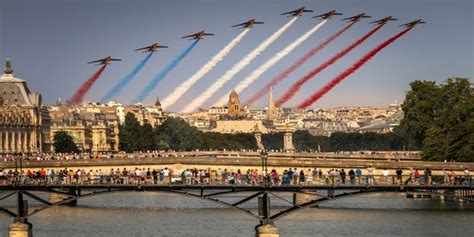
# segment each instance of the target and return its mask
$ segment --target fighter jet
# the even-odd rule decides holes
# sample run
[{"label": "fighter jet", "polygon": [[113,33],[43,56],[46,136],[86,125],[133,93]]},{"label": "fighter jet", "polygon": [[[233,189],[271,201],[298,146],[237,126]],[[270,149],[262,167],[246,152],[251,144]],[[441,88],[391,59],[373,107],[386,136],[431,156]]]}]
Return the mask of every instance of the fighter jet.
[{"label": "fighter jet", "polygon": [[190,38],[190,40],[199,40],[203,38],[204,36],[209,35],[211,36],[215,34],[207,33],[204,32],[206,31],[200,31],[200,32],[190,35],[182,37],[183,39],[188,38]]},{"label": "fighter jet", "polygon": [[382,18],[382,19],[370,22],[370,24],[385,24],[389,21],[395,21],[399,19],[393,18],[393,16],[387,16],[389,17]]},{"label": "fighter jet", "polygon": [[283,13],[280,15],[287,15],[296,16],[300,16],[305,12],[315,12],[312,10],[306,10],[305,7],[302,7],[293,11]]},{"label": "fighter jet", "polygon": [[242,26],[242,28],[252,28],[254,24],[264,24],[264,22],[258,22],[254,19],[252,19],[248,21],[240,24],[234,25],[231,27],[237,27]]},{"label": "fighter jet", "polygon": [[137,49],[134,51],[142,51],[143,53],[148,52],[157,52],[157,49],[160,48],[168,48],[168,46],[157,45],[159,44],[157,43],[156,43],[152,44],[152,45]]},{"label": "fighter jet", "polygon": [[346,21],[347,20],[353,22],[357,22],[361,20],[363,18],[370,18],[372,17],[365,14],[366,13],[362,13],[360,14],[359,14],[355,16],[350,17],[343,19],[342,20],[342,21]]},{"label": "fighter jet", "polygon": [[89,62],[88,63],[88,64],[97,63],[99,63],[95,65],[106,65],[110,64],[111,61],[123,61],[120,59],[115,59],[110,56],[106,57],[102,59],[97,60]]},{"label": "fighter jet", "polygon": [[423,22],[422,19],[418,19],[418,20],[413,21],[399,26],[403,27],[404,26],[408,28],[413,27],[418,24],[424,24],[427,22]]},{"label": "fighter jet", "polygon": [[331,16],[340,15],[344,15],[341,13],[337,13],[336,10],[331,10],[333,11],[330,11],[326,13],[316,16],[312,17],[313,18],[320,18],[324,20],[325,19],[330,19],[333,17]]}]

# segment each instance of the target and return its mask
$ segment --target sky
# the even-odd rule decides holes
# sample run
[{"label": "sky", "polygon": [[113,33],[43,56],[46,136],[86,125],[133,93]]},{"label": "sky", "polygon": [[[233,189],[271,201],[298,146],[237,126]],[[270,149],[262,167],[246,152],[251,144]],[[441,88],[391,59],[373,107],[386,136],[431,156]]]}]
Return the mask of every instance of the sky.
[{"label": "sky", "polygon": [[[399,25],[422,17],[428,23],[420,25],[380,53],[357,72],[353,74],[311,107],[316,108],[347,106],[385,106],[394,102],[402,102],[412,80],[431,80],[440,83],[450,77],[461,77],[474,78],[474,48],[473,17],[474,1],[468,0],[291,0],[133,0],[0,0],[0,60],[11,58],[16,77],[27,80],[30,90],[41,93],[46,103],[52,104],[59,98],[65,101],[99,68],[86,62],[110,55],[124,60],[110,65],[86,96],[87,100],[98,100],[133,68],[146,54],[133,51],[156,42],[169,46],[153,56],[134,80],[117,98],[119,102],[130,103],[153,78],[191,42],[180,37],[203,30],[216,34],[202,40],[178,66],[164,79],[144,102],[153,104],[157,96],[162,100],[182,82],[190,77],[242,31],[231,26],[254,18],[266,24],[254,27],[247,35],[214,69],[191,88],[169,111],[178,111],[199,95],[236,63],[290,19],[279,14],[304,6],[315,11],[302,16],[276,41],[204,104],[206,108],[210,106],[259,66],[317,24],[318,20],[310,17],[335,9],[348,17],[364,12],[376,19],[388,16],[395,16],[399,21],[390,23],[359,47],[312,79],[285,107],[291,107],[296,105],[355,62],[375,46],[400,31]],[[326,38],[346,25],[339,16],[332,19],[306,41],[264,74],[240,95],[241,102],[251,96],[276,75]],[[278,98],[296,80],[370,30],[369,19],[358,23],[307,62],[288,78],[273,89],[274,98]],[[252,107],[263,108],[268,102],[264,97]]]}]

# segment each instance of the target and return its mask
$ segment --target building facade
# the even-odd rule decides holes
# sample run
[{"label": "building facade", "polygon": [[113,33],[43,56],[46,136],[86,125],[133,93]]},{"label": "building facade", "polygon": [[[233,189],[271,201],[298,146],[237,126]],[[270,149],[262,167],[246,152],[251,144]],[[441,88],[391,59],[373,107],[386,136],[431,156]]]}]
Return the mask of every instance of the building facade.
[{"label": "building facade", "polygon": [[37,153],[49,151],[51,146],[50,137],[50,120],[48,110],[42,103],[41,95],[37,93],[31,93],[25,80],[19,79],[14,76],[10,61],[7,59],[3,75],[0,78],[0,154],[29,153]]},{"label": "building facade", "polygon": [[73,138],[77,146],[81,151],[90,152],[115,152],[119,151],[119,124],[118,119],[115,113],[78,112],[60,112],[56,111],[53,115],[51,130],[51,140],[53,139],[55,134],[60,131],[68,132]]}]

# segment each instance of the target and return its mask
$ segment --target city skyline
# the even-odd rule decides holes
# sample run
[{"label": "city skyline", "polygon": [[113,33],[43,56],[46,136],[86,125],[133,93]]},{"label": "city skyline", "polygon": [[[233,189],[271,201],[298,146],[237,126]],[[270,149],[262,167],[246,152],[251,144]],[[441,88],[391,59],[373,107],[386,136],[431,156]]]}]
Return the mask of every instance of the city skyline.
[{"label": "city skyline", "polygon": [[[0,2],[0,58],[11,58],[16,76],[28,81],[32,90],[42,93],[47,103],[52,104],[60,97],[64,102],[97,68],[86,64],[86,62],[109,55],[123,59],[123,61],[111,65],[86,96],[87,100],[98,100],[139,62],[146,55],[132,51],[155,42],[171,47],[159,51],[142,70],[135,79],[117,98],[121,103],[128,103],[190,42],[179,37],[203,30],[217,34],[201,41],[185,60],[165,78],[144,102],[153,103],[157,96],[162,100],[176,87],[190,77],[241,31],[229,26],[254,18],[266,23],[253,28],[237,47],[208,74],[197,83],[169,110],[178,111],[265,39],[289,20],[280,13],[304,6],[316,12],[304,15],[273,44],[205,103],[203,108],[208,108],[220,97],[271,57],[318,23],[312,16],[334,9],[345,14],[331,20],[320,30],[264,74],[246,90],[240,94],[241,100],[245,100],[307,51],[341,28],[345,24],[339,20],[365,11],[373,20],[392,15],[400,20],[388,25],[366,42],[310,81],[285,107],[292,107],[344,70],[377,44],[399,31],[398,25],[421,18],[429,23],[416,28],[406,36],[384,50],[366,65],[311,107],[323,108],[347,106],[384,106],[396,101],[402,102],[412,80],[433,80],[439,83],[450,77],[473,77],[472,64],[473,58],[472,1],[462,1],[415,1],[379,2],[367,0],[348,6],[342,1],[327,3],[320,1],[263,1],[258,3],[226,1],[140,1],[134,4],[121,1],[112,5],[110,0],[96,1],[67,1],[45,0],[37,1],[21,0]],[[278,97],[297,79],[372,28],[366,20],[359,23],[306,63],[286,80],[273,89],[274,97]],[[262,98],[253,107],[260,108],[267,105],[267,98]]]}]

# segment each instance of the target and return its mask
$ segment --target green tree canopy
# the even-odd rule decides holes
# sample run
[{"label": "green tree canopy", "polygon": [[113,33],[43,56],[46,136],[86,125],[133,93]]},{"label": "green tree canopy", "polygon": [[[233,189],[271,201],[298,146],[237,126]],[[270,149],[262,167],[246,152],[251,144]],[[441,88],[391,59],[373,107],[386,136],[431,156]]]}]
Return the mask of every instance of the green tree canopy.
[{"label": "green tree canopy", "polygon": [[120,140],[120,150],[128,152],[140,151],[144,150],[143,147],[143,142],[146,138],[143,137],[142,127],[138,121],[132,113],[127,113],[124,124],[120,125],[120,132],[119,136]]},{"label": "green tree canopy", "polygon": [[402,106],[404,113],[404,117],[401,122],[399,130],[399,134],[406,134],[409,140],[417,147],[422,147],[423,154],[423,158],[427,160],[445,160],[474,161],[474,90],[468,79],[462,78],[450,78],[442,84],[438,85],[434,82],[426,81],[415,81],[410,84],[411,89],[407,94],[404,102]]},{"label": "green tree canopy", "polygon": [[64,131],[59,131],[54,134],[54,139],[53,137],[54,142],[53,144],[55,151],[55,152],[62,153],[74,153],[79,151],[74,141],[74,139],[68,132]]}]

